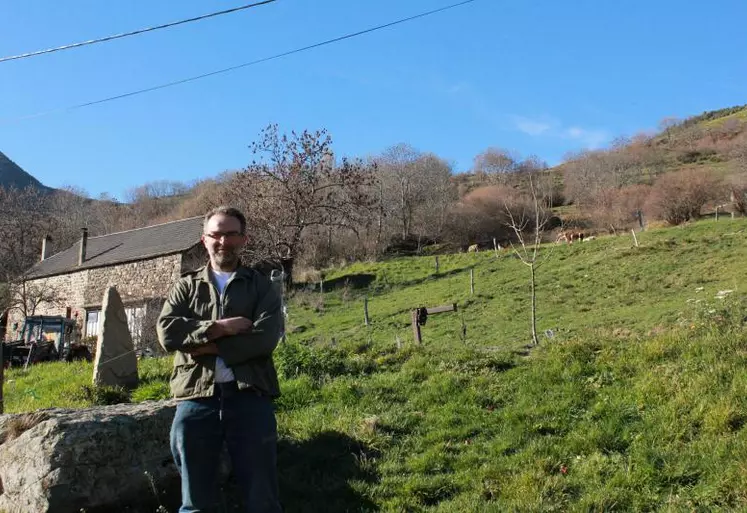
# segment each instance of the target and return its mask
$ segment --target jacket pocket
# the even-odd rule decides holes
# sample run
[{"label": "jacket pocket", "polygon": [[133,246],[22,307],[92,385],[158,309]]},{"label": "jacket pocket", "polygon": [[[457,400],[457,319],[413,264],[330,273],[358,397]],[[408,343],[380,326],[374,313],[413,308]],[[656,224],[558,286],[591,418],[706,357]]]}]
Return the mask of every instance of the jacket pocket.
[{"label": "jacket pocket", "polygon": [[172,376],[170,382],[170,386],[172,394],[175,398],[188,397],[200,392],[201,388],[200,386],[202,374],[202,368],[196,362],[192,362],[181,365],[175,366],[172,372]]}]

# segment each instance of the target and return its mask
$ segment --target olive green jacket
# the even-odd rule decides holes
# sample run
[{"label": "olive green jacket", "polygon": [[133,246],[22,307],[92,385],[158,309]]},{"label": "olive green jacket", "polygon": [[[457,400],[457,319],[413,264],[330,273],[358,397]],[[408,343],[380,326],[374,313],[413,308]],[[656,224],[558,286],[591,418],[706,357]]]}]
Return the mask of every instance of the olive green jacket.
[{"label": "olive green jacket", "polygon": [[[273,397],[279,396],[279,387],[272,354],[279,341],[282,323],[281,298],[271,285],[271,281],[255,270],[240,266],[227,284],[221,297],[210,278],[208,265],[182,277],[171,289],[163,307],[157,325],[159,342],[169,352],[176,352],[170,385],[173,396],[178,399],[190,399],[213,396],[216,355],[193,356],[183,350],[192,349],[213,342],[217,345],[219,355],[234,373],[239,389],[255,388],[259,393]],[[242,316],[252,320],[253,326],[249,333],[223,337],[210,341],[205,333],[217,319]]]}]

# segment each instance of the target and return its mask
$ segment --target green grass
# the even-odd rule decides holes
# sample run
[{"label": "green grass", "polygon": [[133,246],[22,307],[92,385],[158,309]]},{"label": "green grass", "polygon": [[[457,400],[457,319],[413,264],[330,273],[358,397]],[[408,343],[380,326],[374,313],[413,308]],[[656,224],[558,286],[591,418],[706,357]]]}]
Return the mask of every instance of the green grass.
[{"label": "green grass", "polygon": [[[6,370],[4,388],[4,405],[6,413],[24,412],[45,408],[81,408],[91,406],[106,400],[106,394],[91,397],[91,388],[93,369],[92,363],[78,361],[69,363],[65,362],[46,363],[30,367],[28,371],[18,368]],[[139,401],[150,399],[160,399],[168,396],[168,380],[171,369],[171,358],[154,358],[139,361],[140,386],[132,394],[132,400]]]},{"label": "green grass", "polygon": [[[551,256],[537,274],[539,330],[553,329],[554,336],[529,349],[528,270],[508,252],[439,256],[440,274],[434,274],[434,257],[398,259],[377,263],[358,263],[326,272],[325,294],[310,290],[298,291],[291,300],[288,342],[275,355],[283,393],[277,404],[280,434],[279,463],[283,500],[288,511],[548,511],[747,511],[747,334],[743,320],[747,314],[747,219],[704,222],[637,234],[641,247],[635,248],[629,235],[542,249]],[[50,406],[84,406],[74,393],[90,380],[90,364],[48,364],[24,372],[10,371],[5,389],[7,410],[15,412]],[[134,401],[165,396],[170,360],[141,360],[141,385],[133,394]],[[458,312],[431,316],[423,329],[424,345],[413,345],[409,309],[457,302]],[[370,327],[363,326],[363,297],[369,297]],[[469,293],[469,268],[475,268],[476,294]],[[722,290],[733,290],[724,300],[715,297]]]},{"label": "green grass", "polygon": [[731,119],[735,119],[741,122],[747,122],[747,107],[742,108],[742,109],[725,116],[715,119],[707,121],[701,124],[706,128],[717,128],[723,125],[727,121]]}]

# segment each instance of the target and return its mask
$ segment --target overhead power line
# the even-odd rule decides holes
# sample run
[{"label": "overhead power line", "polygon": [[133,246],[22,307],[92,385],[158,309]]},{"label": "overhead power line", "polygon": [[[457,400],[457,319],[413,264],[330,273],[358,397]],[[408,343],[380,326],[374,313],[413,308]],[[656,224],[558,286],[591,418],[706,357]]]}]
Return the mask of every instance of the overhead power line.
[{"label": "overhead power line", "polygon": [[[296,54],[380,30],[459,7],[478,0],[466,0],[460,2],[405,18],[324,41],[271,56],[187,78],[109,97],[75,105],[43,112],[14,119],[15,121],[42,116],[62,111],[69,111],[151,92],[221,74]],[[13,121],[12,118],[6,121]]]},{"label": "overhead power line", "polygon": [[276,0],[266,0],[240,6],[187,19],[151,27],[105,37],[66,45],[22,54],[0,58],[0,63],[13,60],[17,60],[75,48],[114,40],[122,38],[141,34],[201,20],[232,13],[256,7],[275,2]]}]

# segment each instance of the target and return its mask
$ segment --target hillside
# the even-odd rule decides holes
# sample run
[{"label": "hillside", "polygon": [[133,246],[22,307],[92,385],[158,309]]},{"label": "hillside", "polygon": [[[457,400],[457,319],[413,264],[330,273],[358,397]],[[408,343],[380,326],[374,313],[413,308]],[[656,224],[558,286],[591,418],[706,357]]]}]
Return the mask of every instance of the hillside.
[{"label": "hillside", "polygon": [[[275,354],[284,392],[277,405],[281,438],[279,461],[283,501],[288,511],[634,511],[738,511],[747,508],[747,476],[743,464],[747,456],[747,334],[745,330],[747,267],[747,219],[710,221],[639,233],[637,249],[629,236],[599,238],[594,241],[543,248],[550,258],[537,274],[539,327],[545,334],[538,348],[529,347],[527,270],[510,252],[442,255],[437,275],[433,257],[403,258],[380,263],[359,263],[326,271],[324,294],[312,284],[289,299],[289,339]],[[51,365],[9,373],[5,391],[8,411],[90,404],[91,397],[79,391],[90,379],[90,365]],[[142,360],[143,383],[132,399],[164,398],[171,359]],[[424,345],[413,345],[409,310],[455,302],[459,312],[430,316],[423,329]],[[363,326],[363,297],[369,297],[370,327]],[[469,270],[474,269],[475,295],[469,290]]]},{"label": "hillside", "polygon": [[32,186],[46,192],[50,192],[54,190],[44,185],[1,152],[0,153],[0,186],[7,188],[13,187],[18,189],[22,189],[29,186]]},{"label": "hillside", "polygon": [[[747,153],[747,110],[747,104],[707,112],[680,120],[672,118],[662,121],[659,132],[647,135],[641,134],[618,139],[610,147],[597,152],[614,156],[614,165],[630,168],[630,174],[634,176],[626,183],[649,183],[661,174],[687,168],[711,169],[725,176],[738,171],[737,160]],[[469,191],[481,185],[481,180],[470,171],[455,176],[454,180],[463,192]],[[558,183],[563,184],[563,175],[571,168],[571,163],[564,162],[552,168],[548,172],[555,175]]]}]

